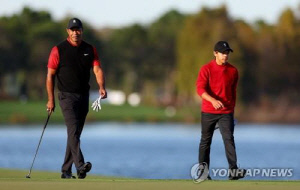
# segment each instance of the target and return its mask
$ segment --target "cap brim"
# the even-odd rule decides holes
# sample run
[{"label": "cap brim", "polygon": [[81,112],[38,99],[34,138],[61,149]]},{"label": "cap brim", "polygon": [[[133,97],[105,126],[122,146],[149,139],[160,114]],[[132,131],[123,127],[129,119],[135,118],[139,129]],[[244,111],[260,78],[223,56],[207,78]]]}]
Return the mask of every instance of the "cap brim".
[{"label": "cap brim", "polygon": [[78,26],[69,26],[71,27],[67,27],[67,29],[78,28],[80,29],[84,27]]},{"label": "cap brim", "polygon": [[228,49],[225,49],[218,52],[224,53],[226,51],[234,52],[233,51],[231,48],[226,48]]}]

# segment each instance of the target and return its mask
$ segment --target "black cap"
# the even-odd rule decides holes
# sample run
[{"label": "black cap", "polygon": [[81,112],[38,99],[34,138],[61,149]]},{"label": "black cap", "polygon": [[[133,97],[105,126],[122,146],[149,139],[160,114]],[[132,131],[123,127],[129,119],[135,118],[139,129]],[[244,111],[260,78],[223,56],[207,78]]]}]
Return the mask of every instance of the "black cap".
[{"label": "black cap", "polygon": [[67,26],[68,29],[75,28],[83,28],[82,22],[77,18],[73,18],[69,20],[68,27]]},{"label": "black cap", "polygon": [[228,43],[229,42],[224,41],[220,41],[216,43],[214,47],[214,51],[220,52],[222,53],[226,51],[230,51],[233,52],[233,51],[230,47]]}]

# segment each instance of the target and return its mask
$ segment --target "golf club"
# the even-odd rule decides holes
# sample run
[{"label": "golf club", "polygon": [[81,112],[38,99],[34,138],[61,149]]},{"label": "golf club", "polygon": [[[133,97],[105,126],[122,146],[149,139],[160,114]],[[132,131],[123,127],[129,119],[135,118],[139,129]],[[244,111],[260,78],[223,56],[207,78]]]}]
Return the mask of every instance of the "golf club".
[{"label": "golf club", "polygon": [[48,114],[48,116],[42,132],[37,148],[35,154],[33,161],[30,168],[29,172],[26,176],[26,178],[30,178],[31,173],[33,166],[35,160],[40,146],[43,135],[49,120],[50,116],[52,112],[53,111],[49,111]]}]

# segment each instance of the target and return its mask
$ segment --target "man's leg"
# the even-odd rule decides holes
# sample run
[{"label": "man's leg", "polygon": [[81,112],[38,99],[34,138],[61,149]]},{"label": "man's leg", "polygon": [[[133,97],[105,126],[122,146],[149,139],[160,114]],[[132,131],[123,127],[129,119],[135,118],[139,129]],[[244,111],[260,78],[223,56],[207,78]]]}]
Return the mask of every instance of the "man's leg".
[{"label": "man's leg", "polygon": [[208,164],[208,168],[210,164],[210,149],[213,135],[216,123],[217,123],[218,119],[219,116],[215,114],[203,113],[202,112],[201,122],[202,126],[201,135],[201,139],[199,147],[199,164],[203,163],[204,162]]},{"label": "man's leg", "polygon": [[68,145],[70,144],[67,144],[66,149],[64,162],[62,166],[62,173],[70,173],[68,174],[72,173],[72,168],[73,160],[70,146]]},{"label": "man's leg", "polygon": [[67,145],[64,165],[63,165],[62,169],[63,171],[70,170],[72,165],[73,161],[77,169],[81,167],[84,163],[84,159],[80,149],[80,136],[82,131],[82,127],[80,125],[80,121],[78,117],[78,113],[80,109],[80,95],[71,93],[61,92],[60,92],[59,96],[60,104],[65,120],[65,122],[67,126],[67,132],[68,136],[67,141]]},{"label": "man's leg", "polygon": [[[78,112],[79,124],[79,139],[80,139],[84,126],[87,114],[88,114],[89,106],[89,96],[88,94],[86,95],[81,95],[80,99],[80,103]],[[85,163],[84,161],[84,157],[80,147],[79,148],[79,152],[80,154],[83,159],[83,163]]]},{"label": "man's leg", "polygon": [[[84,94],[86,95],[82,95],[80,99],[80,108],[78,113],[80,130],[80,134],[79,139],[80,137],[84,127],[84,125],[89,108],[89,94]],[[77,171],[78,179],[83,179],[86,177],[86,173],[90,171],[92,167],[92,165],[90,162],[86,162],[86,164],[83,159],[84,164],[79,168],[77,168]],[[80,153],[82,156],[83,157],[81,149],[80,148]]]},{"label": "man's leg", "polygon": [[82,95],[80,99],[80,106],[78,114],[79,120],[80,132],[80,136],[82,132],[82,130],[83,130],[86,118],[87,115],[89,110],[89,94],[84,94],[86,95]]},{"label": "man's leg", "polygon": [[237,167],[237,159],[235,146],[234,135],[234,119],[233,114],[223,114],[219,120],[220,130],[223,140],[225,148],[226,156],[228,161],[229,167],[229,169],[236,169]]}]

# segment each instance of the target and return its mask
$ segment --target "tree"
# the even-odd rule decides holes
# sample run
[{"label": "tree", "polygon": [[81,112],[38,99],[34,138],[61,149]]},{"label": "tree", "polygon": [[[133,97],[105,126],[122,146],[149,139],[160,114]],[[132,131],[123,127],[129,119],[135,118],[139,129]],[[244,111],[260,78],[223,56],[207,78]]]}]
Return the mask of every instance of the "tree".
[{"label": "tree", "polygon": [[175,10],[171,10],[166,13],[150,25],[148,31],[149,45],[149,49],[148,64],[144,66],[146,80],[150,83],[156,87],[151,91],[155,91],[156,101],[163,105],[170,104],[174,103],[175,86],[176,78],[176,50],[178,33],[182,27],[185,17],[186,16]]},{"label": "tree", "polygon": [[143,86],[144,75],[143,66],[147,61],[148,44],[147,37],[147,30],[143,26],[136,24],[120,29],[116,29],[111,35],[110,40],[105,44],[109,45],[105,47],[108,54],[109,60],[107,71],[107,75],[110,83],[114,88],[121,89],[128,93],[135,91],[140,91]]},{"label": "tree", "polygon": [[156,80],[160,81],[165,78],[166,75],[170,74],[174,69],[176,65],[176,41],[178,33],[183,23],[185,16],[181,14],[175,10],[171,10],[158,19],[158,20],[151,24],[148,30],[149,39],[149,43],[151,50],[149,53],[151,54],[150,59],[151,64],[148,69],[153,71],[148,73],[151,75],[152,80]]},{"label": "tree", "polygon": [[278,76],[281,76],[279,80],[275,81],[278,83],[275,85],[279,86],[280,90],[278,90],[278,95],[282,95],[288,98],[290,102],[296,102],[294,101],[300,102],[298,96],[300,92],[298,87],[300,83],[300,64],[299,66],[300,59],[299,55],[300,41],[300,24],[296,17],[291,9],[286,9],[281,15],[277,24],[274,29],[276,38],[277,56],[277,62],[279,69],[277,73]]},{"label": "tree", "polygon": [[242,20],[239,20],[235,22],[234,26],[236,30],[236,39],[238,44],[239,49],[233,53],[240,52],[241,56],[241,60],[239,70],[240,75],[239,84],[240,100],[245,104],[250,104],[257,101],[259,94],[257,87],[258,79],[257,70],[258,62],[257,64],[258,59],[257,46],[256,36],[254,31],[252,27]]}]

